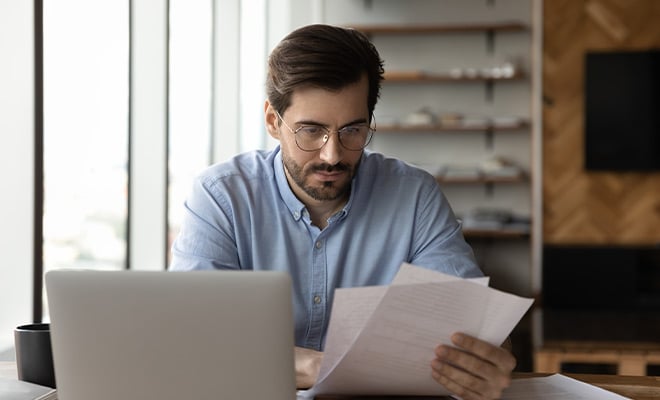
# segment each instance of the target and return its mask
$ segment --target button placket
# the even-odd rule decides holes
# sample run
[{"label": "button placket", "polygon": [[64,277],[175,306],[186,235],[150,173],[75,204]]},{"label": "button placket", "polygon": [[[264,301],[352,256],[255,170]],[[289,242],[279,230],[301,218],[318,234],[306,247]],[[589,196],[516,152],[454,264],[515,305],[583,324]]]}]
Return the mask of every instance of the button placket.
[{"label": "button placket", "polygon": [[[320,348],[322,341],[322,335],[326,313],[325,296],[327,263],[325,252],[325,240],[321,239],[316,235],[311,243],[313,256],[311,273],[312,285],[309,299],[311,310],[308,334],[306,340],[307,346],[311,348]],[[319,235],[324,235],[321,231]]]}]

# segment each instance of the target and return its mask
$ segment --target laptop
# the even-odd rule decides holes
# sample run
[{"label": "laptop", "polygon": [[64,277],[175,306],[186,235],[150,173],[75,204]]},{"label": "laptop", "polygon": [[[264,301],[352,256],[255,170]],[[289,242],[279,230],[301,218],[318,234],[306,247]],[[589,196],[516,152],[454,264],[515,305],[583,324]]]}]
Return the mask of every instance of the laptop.
[{"label": "laptop", "polygon": [[292,400],[296,397],[294,360],[294,327],[292,313],[291,281],[288,273],[271,271],[201,271],[179,272],[153,271],[101,271],[56,270],[47,272],[45,278],[51,321],[51,336],[58,398],[65,400],[198,399],[249,399]]}]

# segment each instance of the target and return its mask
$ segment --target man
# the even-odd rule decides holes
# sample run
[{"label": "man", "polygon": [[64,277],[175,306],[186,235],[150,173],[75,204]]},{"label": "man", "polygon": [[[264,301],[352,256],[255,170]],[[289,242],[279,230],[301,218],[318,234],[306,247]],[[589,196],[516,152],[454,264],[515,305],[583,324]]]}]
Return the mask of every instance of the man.
[{"label": "man", "polygon": [[[376,49],[363,34],[353,30],[325,25],[311,25],[296,30],[283,39],[270,55],[265,106],[265,122],[268,133],[280,143],[274,150],[249,152],[209,168],[199,176],[186,203],[186,216],[172,250],[172,270],[212,269],[287,270],[292,276],[295,325],[297,383],[300,388],[312,386],[317,377],[335,288],[390,284],[402,261],[464,277],[480,276],[472,251],[463,238],[460,225],[432,176],[401,161],[365,150],[373,134],[373,115],[383,77],[383,64]],[[515,360],[509,351],[457,332],[452,339],[455,346],[441,345],[429,351],[429,374],[449,390],[466,399],[496,399],[508,384]]]}]

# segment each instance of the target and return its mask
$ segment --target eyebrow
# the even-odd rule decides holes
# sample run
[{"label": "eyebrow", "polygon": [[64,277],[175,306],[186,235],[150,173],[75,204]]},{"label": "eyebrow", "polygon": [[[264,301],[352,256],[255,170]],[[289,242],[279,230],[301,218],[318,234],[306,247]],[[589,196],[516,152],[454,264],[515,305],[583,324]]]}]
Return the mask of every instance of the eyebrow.
[{"label": "eyebrow", "polygon": [[[295,123],[298,125],[307,125],[320,126],[328,129],[328,125],[312,120],[302,120]],[[354,120],[353,120],[339,127],[338,129],[342,129],[346,127],[355,125],[364,124],[368,123],[366,119],[364,118],[359,118]]]}]

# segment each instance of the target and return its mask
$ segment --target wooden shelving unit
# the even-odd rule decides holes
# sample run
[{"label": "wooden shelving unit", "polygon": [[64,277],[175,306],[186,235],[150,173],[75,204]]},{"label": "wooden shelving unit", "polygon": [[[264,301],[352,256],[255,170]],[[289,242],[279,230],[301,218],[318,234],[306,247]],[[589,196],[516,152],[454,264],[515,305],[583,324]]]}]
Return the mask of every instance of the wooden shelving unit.
[{"label": "wooden shelving unit", "polygon": [[478,76],[467,76],[455,77],[449,74],[435,73],[420,71],[392,71],[384,73],[385,82],[418,83],[443,82],[443,83],[452,82],[485,82],[512,81],[521,80],[526,78],[526,74],[520,71],[509,77],[491,77],[476,75]]},{"label": "wooden shelving unit", "polygon": [[[476,44],[477,35],[482,35],[486,45],[474,47],[475,51],[485,52],[482,64],[473,65],[469,62],[455,61],[459,67],[453,68],[442,62],[437,67],[426,62],[415,65],[386,70],[383,85],[392,85],[397,88],[409,85],[420,91],[443,90],[451,85],[450,90],[460,90],[459,85],[465,85],[473,94],[476,84],[484,87],[484,104],[493,104],[497,90],[501,87],[507,93],[530,80],[529,72],[514,56],[512,64],[500,61],[500,65],[490,66],[488,59],[503,60],[502,55],[495,52],[502,33],[507,35],[530,32],[531,27],[524,23],[516,21],[501,21],[491,23],[480,23],[396,24],[382,23],[349,25],[371,37],[404,36],[414,43],[418,40],[426,44],[434,40],[427,40],[429,36],[439,35],[470,35],[472,45]],[[503,124],[498,122],[498,115],[484,115],[484,120],[468,120],[471,111],[467,109],[459,109],[469,124],[463,125],[460,120],[447,122],[439,114],[430,124],[406,124],[405,119],[397,117],[389,123],[377,124],[376,132],[384,136],[409,135],[416,140],[424,141],[423,135],[484,135],[485,149],[498,155],[495,143],[500,134],[522,135],[530,133],[532,123],[526,115]],[[460,173],[443,169],[439,166],[435,178],[438,183],[445,186],[483,186],[487,198],[512,190],[517,194],[518,188],[509,188],[508,185],[526,185],[531,179],[523,164],[517,174],[491,174],[478,170],[474,174],[467,172],[464,176]],[[483,229],[463,228],[465,239],[487,246],[497,246],[499,242],[530,241],[531,224],[527,229],[519,226],[503,227],[496,229]],[[503,46],[510,46],[510,35],[502,39]],[[519,140],[509,136],[503,143]],[[463,192],[461,187],[452,187],[451,191]],[[448,40],[440,38],[444,43],[445,47]],[[470,159],[461,161],[469,164]],[[476,167],[479,161],[474,159]],[[482,115],[482,110],[475,115]],[[505,244],[515,246],[519,244]]]},{"label": "wooden shelving unit", "polygon": [[463,233],[466,239],[524,239],[529,237],[529,232],[527,232],[516,230],[512,230],[502,229],[498,230],[484,229],[463,229]]},{"label": "wooden shelving unit", "polygon": [[523,121],[517,124],[497,125],[493,124],[475,125],[468,126],[458,125],[444,125],[440,124],[422,125],[405,125],[399,124],[377,125],[377,133],[404,133],[427,132],[441,133],[446,132],[470,132],[509,131],[518,132],[529,128],[529,122]]},{"label": "wooden shelving unit", "polygon": [[436,182],[443,184],[490,184],[513,183],[520,183],[528,181],[524,174],[521,174],[514,176],[509,177],[509,176],[504,177],[483,175],[478,177],[473,178],[463,177],[450,177],[436,176]]},{"label": "wooden shelving unit", "polygon": [[393,34],[397,35],[406,34],[422,34],[445,33],[490,32],[517,32],[529,29],[526,25],[515,21],[510,22],[505,22],[489,24],[478,23],[460,24],[432,24],[416,25],[412,26],[408,25],[384,24],[364,25],[352,25],[351,27],[362,32],[369,35],[376,34]]}]

